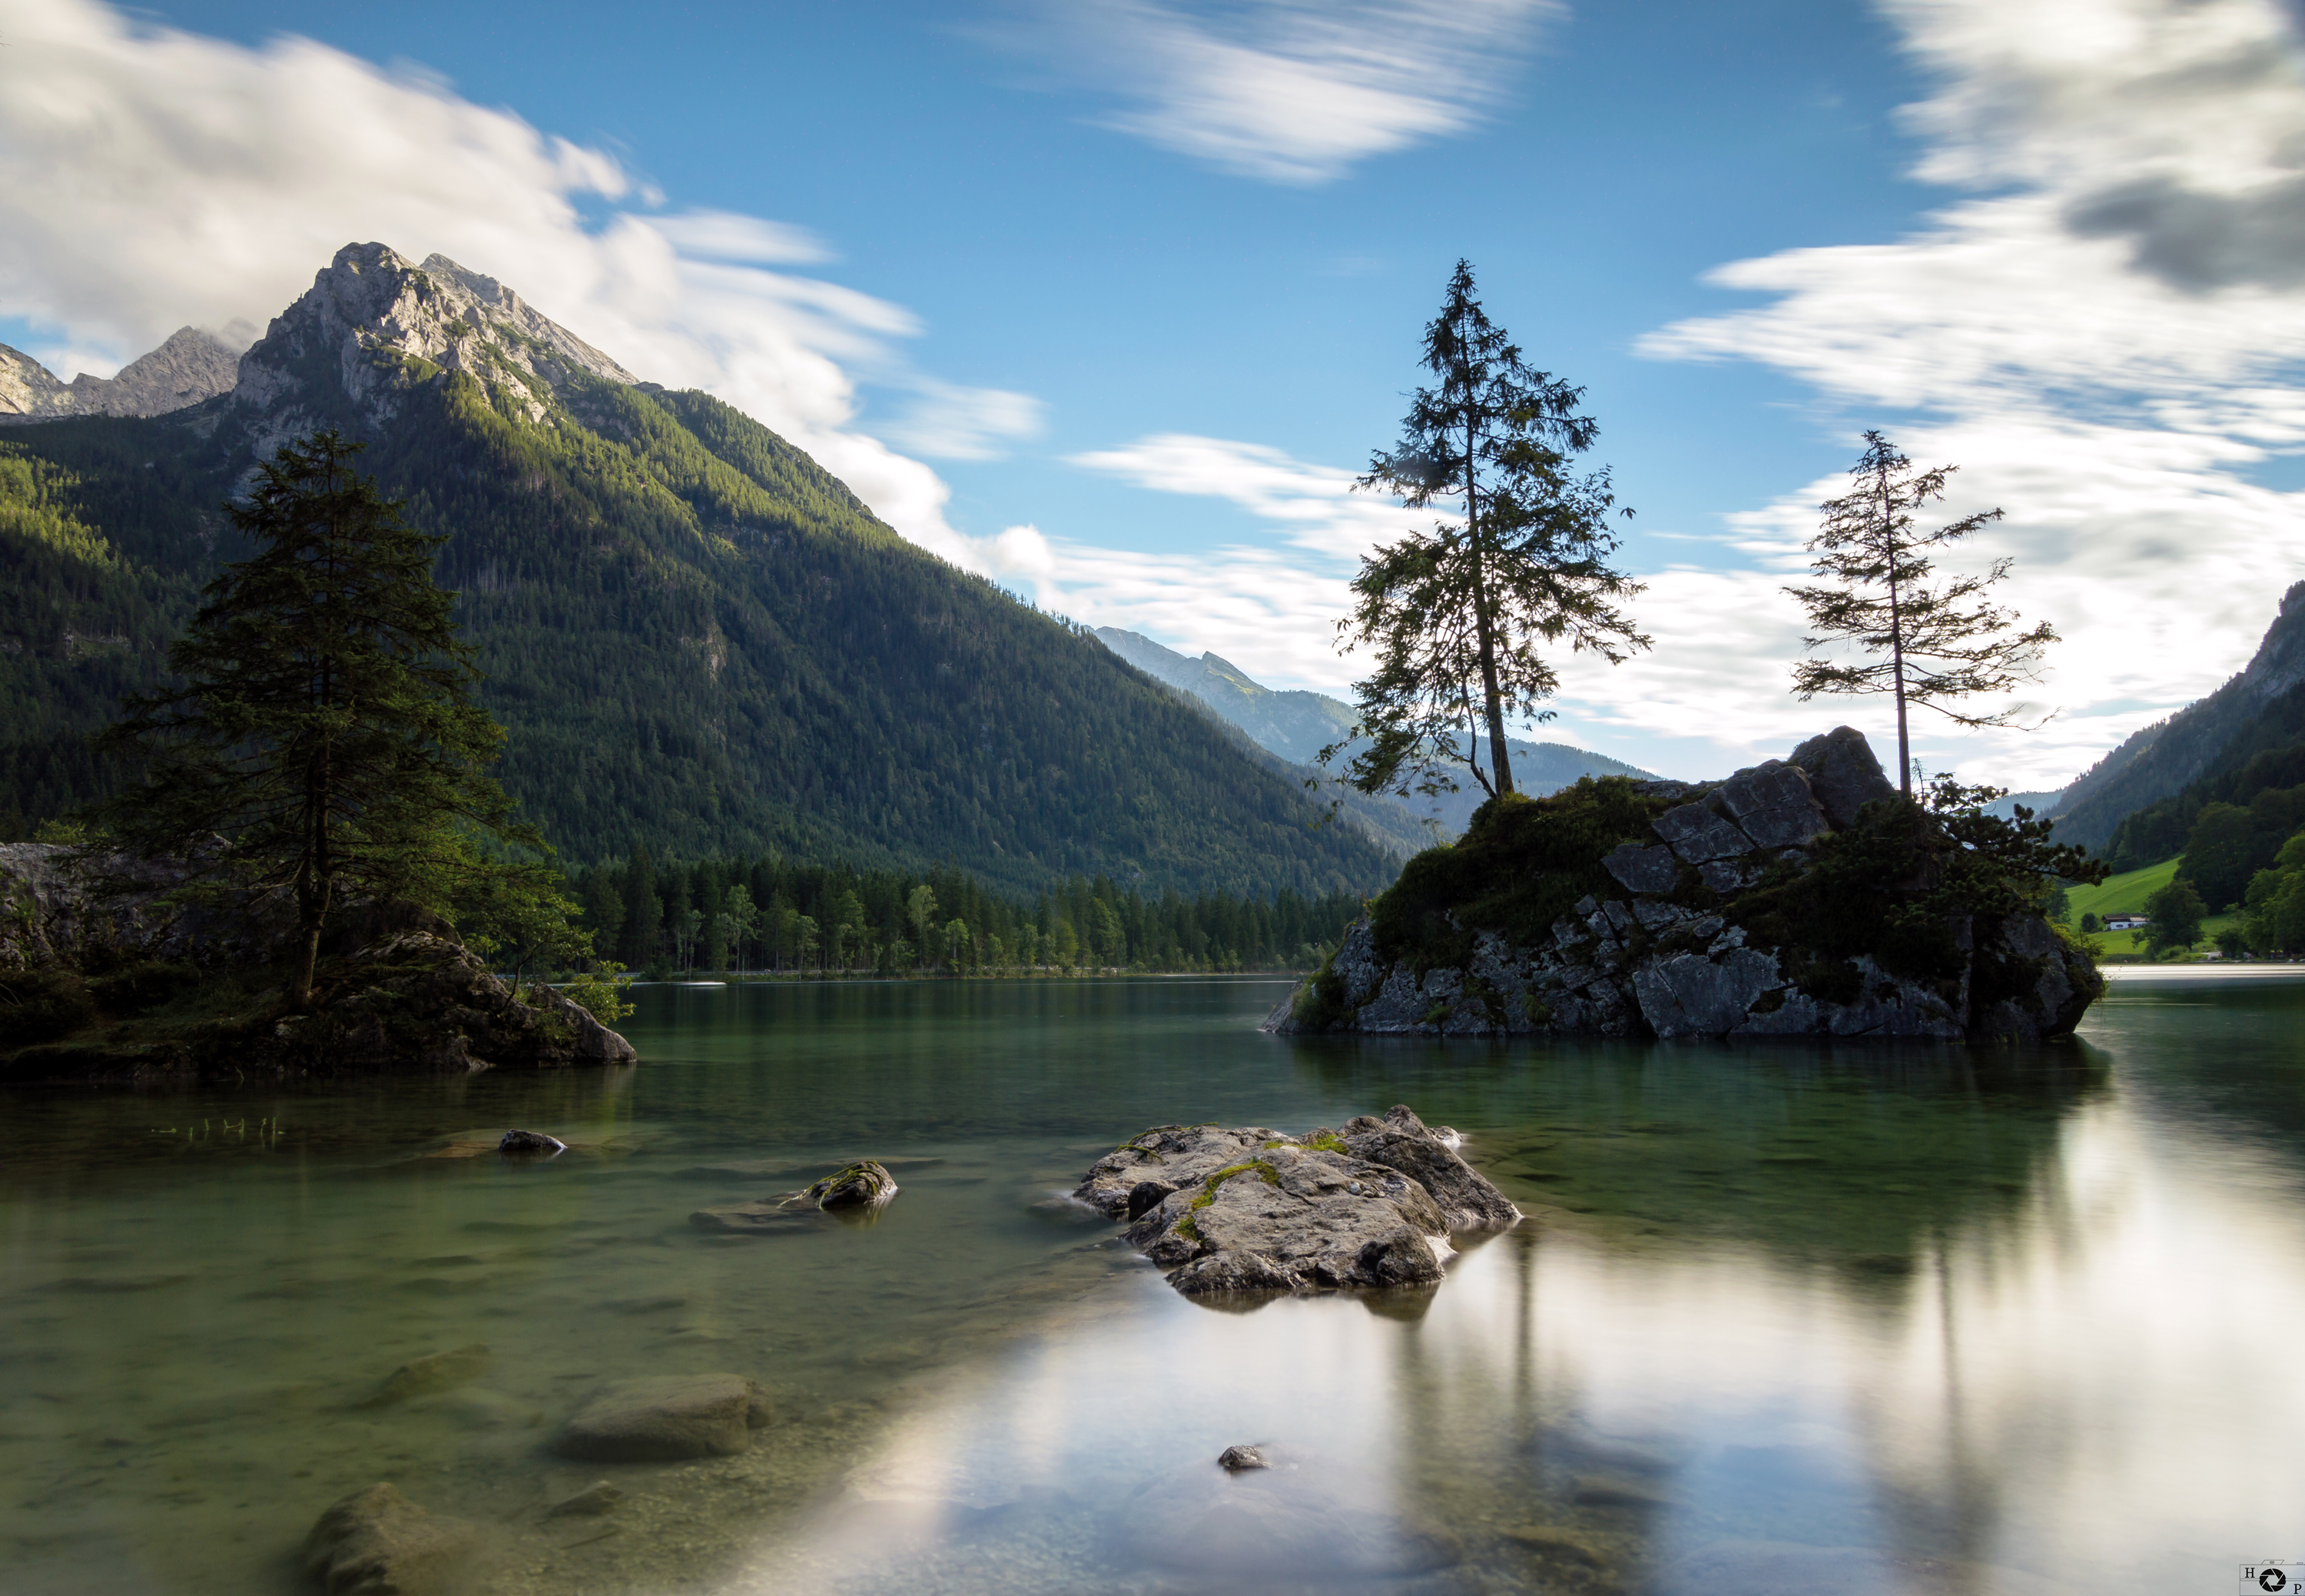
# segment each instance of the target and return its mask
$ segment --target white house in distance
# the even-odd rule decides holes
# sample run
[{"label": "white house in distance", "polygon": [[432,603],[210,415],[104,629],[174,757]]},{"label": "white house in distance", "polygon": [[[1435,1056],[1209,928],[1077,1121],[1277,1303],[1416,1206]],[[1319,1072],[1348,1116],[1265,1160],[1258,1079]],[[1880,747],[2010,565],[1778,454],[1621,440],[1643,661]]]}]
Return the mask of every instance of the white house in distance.
[{"label": "white house in distance", "polygon": [[2149,917],[2141,914],[2117,914],[2105,917],[2103,924],[2107,932],[2126,932],[2142,929],[2149,924]]}]

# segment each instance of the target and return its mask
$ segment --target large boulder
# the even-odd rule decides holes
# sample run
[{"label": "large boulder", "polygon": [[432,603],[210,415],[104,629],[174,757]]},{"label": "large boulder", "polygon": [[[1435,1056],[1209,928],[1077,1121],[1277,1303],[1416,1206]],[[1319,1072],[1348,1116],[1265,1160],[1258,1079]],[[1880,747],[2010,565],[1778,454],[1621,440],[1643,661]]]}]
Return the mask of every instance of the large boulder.
[{"label": "large boulder", "polygon": [[[277,903],[251,898],[179,901],[171,894],[191,879],[184,867],[122,858],[92,858],[59,845],[0,845],[0,986],[24,986],[57,1021],[38,1034],[0,1035],[0,1078],[25,1080],[187,1075],[274,1076],[418,1069],[453,1071],[634,1063],[633,1046],[559,991],[536,985],[516,996],[436,915],[410,904],[353,900],[329,920],[316,975],[317,1007],[307,1012],[290,1012],[283,1001],[294,928]],[[171,1001],[187,989],[231,990],[234,983],[249,992],[243,1012],[220,1019],[208,1006],[178,1013]]]},{"label": "large boulder", "polygon": [[2026,1039],[2068,1035],[2104,985],[2089,955],[2034,912],[1973,912],[1992,899],[1943,888],[1950,840],[1927,815],[1876,803],[1898,798],[1860,734],[1843,727],[1718,783],[1593,782],[1535,802],[1510,796],[1485,807],[1450,854],[1420,856],[1376,913],[1350,926],[1333,957],[1266,1020],[1273,1030],[1436,1035],[1536,1034],[1705,1038],[1804,1035],[1838,1037]]},{"label": "large boulder", "polygon": [[1168,1126],[1148,1131],[1096,1163],[1073,1195],[1110,1216],[1133,1219],[1126,1238],[1164,1270],[1170,1284],[1187,1295],[1288,1293],[1437,1283],[1453,1250],[1447,1238],[1454,1231],[1511,1225],[1519,1212],[1404,1105],[1381,1119],[1363,1115],[1339,1131],[1320,1129],[1295,1138],[1264,1129]]},{"label": "large boulder", "polygon": [[573,1415],[552,1443],[552,1451],[574,1459],[607,1462],[676,1461],[710,1455],[734,1455],[749,1448],[751,1430],[770,1422],[773,1412],[767,1393],[753,1381],[732,1373],[650,1377],[616,1383],[596,1395]]},{"label": "large boulder", "polygon": [[1897,797],[1898,788],[1885,775],[1863,733],[1844,725],[1803,742],[1793,750],[1786,762],[1802,770],[1831,826],[1843,830],[1856,824],[1865,803]]},{"label": "large boulder", "polygon": [[478,1541],[477,1530],[464,1521],[434,1514],[405,1497],[393,1484],[382,1481],[340,1499],[323,1513],[305,1541],[302,1558],[306,1573],[329,1596],[429,1596],[447,1589]]}]

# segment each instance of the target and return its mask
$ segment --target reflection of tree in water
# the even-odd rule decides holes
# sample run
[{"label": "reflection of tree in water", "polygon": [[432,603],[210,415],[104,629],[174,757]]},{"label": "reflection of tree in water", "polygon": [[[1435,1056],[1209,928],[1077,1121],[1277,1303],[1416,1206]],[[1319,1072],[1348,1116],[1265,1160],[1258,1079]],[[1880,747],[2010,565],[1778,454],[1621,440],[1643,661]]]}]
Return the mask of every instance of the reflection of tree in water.
[{"label": "reflection of tree in water", "polygon": [[1454,1124],[1471,1137],[1465,1154],[1527,1210],[1576,1216],[1569,1222],[1657,1240],[1733,1236],[1793,1260],[1825,1264],[1844,1273],[1860,1295],[1892,1307],[1935,1236],[1986,1215],[2013,1216],[2054,1158],[2060,1122],[2105,1088],[2105,1058],[2082,1043],[2027,1048],[1844,1044],[1840,1046],[1612,1043],[1474,1046],[1369,1038],[1329,1038],[1297,1049],[1298,1063],[1340,1101],[1411,1104],[1429,1122]]},{"label": "reflection of tree in water", "polygon": [[[1540,1049],[1350,1039],[1298,1054],[1333,1097],[1374,1105],[1399,1100],[1469,1133],[1467,1153],[1536,1219],[1493,1241],[1484,1276],[1513,1280],[1473,1353],[1459,1326],[1441,1340],[1412,1329],[1399,1343],[1400,1488],[1407,1522],[1459,1541],[1474,1586],[1609,1591],[1702,1571],[1710,1590],[1967,1592],[1983,1587],[2002,1510],[1996,1458],[1964,1422],[1947,1253],[1981,1267],[2013,1248],[2054,1191],[2062,1127],[2105,1088],[2105,1058],[2082,1044],[2034,1049],[1694,1046],[1586,1043]],[[1819,1290],[1858,1364],[1923,1337],[1943,1338],[1943,1377],[1918,1413],[1909,1393],[1873,1406],[1858,1392],[1859,1454],[1839,1463],[1799,1447],[1717,1447],[1698,1482],[1679,1437],[1615,1434],[1587,1422],[1581,1369],[1595,1348],[1539,1345],[1544,1235],[1568,1228],[1639,1268],[1759,1250],[1766,1293]],[[1899,1430],[1920,1421],[1932,1434],[1924,1461]],[[1692,1519],[1686,1491],[1705,1495],[1709,1506]]]}]

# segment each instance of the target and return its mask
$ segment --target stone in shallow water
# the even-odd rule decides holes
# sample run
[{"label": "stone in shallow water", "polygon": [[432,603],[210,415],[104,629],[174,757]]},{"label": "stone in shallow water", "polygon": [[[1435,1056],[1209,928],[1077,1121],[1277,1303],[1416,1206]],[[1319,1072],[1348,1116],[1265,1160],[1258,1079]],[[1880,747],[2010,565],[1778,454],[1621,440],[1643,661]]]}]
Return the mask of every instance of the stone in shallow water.
[{"label": "stone in shallow water", "polygon": [[506,1132],[498,1144],[498,1151],[506,1155],[538,1155],[551,1156],[566,1150],[566,1143],[547,1134],[515,1128]]},{"label": "stone in shallow water", "polygon": [[302,1553],[305,1571],[330,1596],[425,1596],[445,1590],[477,1541],[477,1531],[468,1523],[434,1514],[405,1497],[389,1482],[380,1482],[341,1499],[324,1512],[307,1538]]},{"label": "stone in shallow water", "polygon": [[1166,1125],[1146,1131],[1096,1162],[1074,1197],[1115,1218],[1136,1215],[1125,1238],[1166,1272],[1170,1285],[1187,1295],[1245,1299],[1253,1295],[1340,1288],[1431,1285],[1453,1251],[1446,1238],[1454,1230],[1511,1225],[1519,1212],[1403,1105],[1381,1119],[1364,1116],[1343,1128],[1285,1138],[1263,1128]]},{"label": "stone in shallow water", "polygon": [[1217,1460],[1221,1467],[1229,1471],[1236,1471],[1269,1468],[1270,1464],[1258,1449],[1253,1446],[1237,1445],[1227,1448]]},{"label": "stone in shallow water", "polygon": [[884,1205],[900,1190],[887,1168],[875,1160],[863,1160],[848,1165],[808,1188],[805,1194],[822,1210]]},{"label": "stone in shallow water", "polygon": [[493,1355],[486,1344],[471,1344],[464,1346],[438,1352],[410,1361],[388,1375],[364,1405],[385,1405],[452,1388],[475,1378],[489,1368]]},{"label": "stone in shallow water", "polygon": [[609,1481],[600,1481],[548,1506],[542,1515],[548,1519],[572,1516],[593,1517],[609,1514],[624,1498],[625,1493]]},{"label": "stone in shallow water", "polygon": [[669,1461],[743,1453],[750,1445],[750,1430],[768,1423],[773,1413],[768,1395],[754,1382],[736,1374],[651,1377],[617,1383],[592,1398],[571,1418],[551,1447],[561,1455],[592,1461]]}]

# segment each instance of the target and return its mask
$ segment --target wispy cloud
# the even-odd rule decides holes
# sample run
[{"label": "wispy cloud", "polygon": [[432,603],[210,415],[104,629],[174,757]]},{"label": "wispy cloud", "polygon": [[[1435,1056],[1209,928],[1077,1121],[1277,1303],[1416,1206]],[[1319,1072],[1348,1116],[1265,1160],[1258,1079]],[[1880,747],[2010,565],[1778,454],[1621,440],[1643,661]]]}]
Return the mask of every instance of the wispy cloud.
[{"label": "wispy cloud", "polygon": [[1544,24],[1562,13],[1560,0],[1260,0],[1222,7],[1149,0],[1076,0],[1038,6],[1034,43],[1124,104],[1102,118],[1107,125],[1232,172],[1272,182],[1307,184],[1332,180],[1363,159],[1467,130],[1497,102]]},{"label": "wispy cloud", "polygon": [[[2064,710],[2045,735],[1940,738],[1938,757],[2046,781],[2070,775],[2135,726],[2207,692],[2248,659],[2282,589],[2305,573],[2295,530],[2305,498],[2257,486],[2250,474],[2274,454],[2305,449],[2305,404],[2294,382],[2305,355],[2305,277],[2294,252],[2305,235],[2305,91],[2290,24],[2264,0],[1888,0],[1913,54],[1938,77],[1937,92],[1904,115],[1927,141],[1920,177],[1977,192],[1892,243],[1794,251],[1722,268],[1714,282],[1774,296],[1765,306],[1674,324],[1644,340],[1644,352],[1663,358],[1757,360],[1807,380],[1861,425],[1907,413],[1892,429],[1916,459],[1960,461],[1955,508],[2005,505],[2010,518],[1978,542],[1976,557],[2016,556],[2012,597],[2065,634],[2041,698]],[[1738,523],[1749,557],[1791,550],[1834,482],[1806,484]],[[1663,678],[1663,636],[1655,661],[1627,670],[1644,699],[1631,713],[1658,721],[1733,713],[1730,695]]]},{"label": "wispy cloud", "polygon": [[[1029,429],[1035,407],[1026,396],[968,391],[914,371],[896,346],[920,329],[905,308],[788,269],[829,260],[824,242],[789,224],[723,212],[652,213],[655,199],[608,154],[544,134],[513,115],[472,105],[421,70],[388,72],[310,40],[283,37],[258,49],[134,21],[91,0],[0,0],[0,312],[55,329],[65,346],[133,357],[181,325],[260,324],[292,301],[343,243],[377,240],[418,259],[437,251],[511,285],[541,310],[651,380],[711,390],[790,438],[843,479],[899,531],[950,559],[974,562],[974,548],[945,521],[946,483],[859,424],[861,380],[882,384],[926,405],[914,437],[961,456]],[[606,222],[588,224],[583,211],[606,205]]]}]

